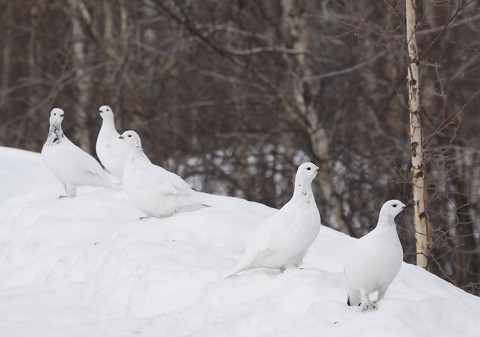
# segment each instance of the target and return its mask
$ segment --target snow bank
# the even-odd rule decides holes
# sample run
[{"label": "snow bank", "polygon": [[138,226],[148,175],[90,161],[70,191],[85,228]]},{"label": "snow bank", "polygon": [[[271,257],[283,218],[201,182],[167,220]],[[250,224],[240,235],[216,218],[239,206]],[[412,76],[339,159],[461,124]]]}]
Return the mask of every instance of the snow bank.
[{"label": "snow bank", "polygon": [[263,205],[234,198],[202,195],[212,207],[192,212],[180,213],[168,218],[139,220],[143,214],[134,207],[123,192],[89,187],[80,188],[75,199],[57,198],[64,190],[43,166],[38,154],[0,147],[0,248],[0,337],[139,336],[365,336],[479,336],[480,299],[461,290],[417,267],[405,263],[378,310],[362,314],[357,307],[347,307],[343,263],[353,239],[324,227],[305,258],[303,269],[283,272],[259,270],[224,279],[235,266],[252,234],[261,222],[275,211]]}]

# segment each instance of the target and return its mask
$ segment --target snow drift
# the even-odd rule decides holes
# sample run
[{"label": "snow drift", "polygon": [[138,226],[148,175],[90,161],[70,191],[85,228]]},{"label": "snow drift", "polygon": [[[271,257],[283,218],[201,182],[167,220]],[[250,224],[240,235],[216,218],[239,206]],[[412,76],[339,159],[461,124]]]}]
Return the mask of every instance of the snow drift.
[{"label": "snow drift", "polygon": [[139,336],[376,336],[479,336],[480,299],[461,290],[422,269],[404,263],[377,311],[363,313],[356,307],[348,307],[343,265],[353,239],[323,226],[319,236],[306,255],[302,269],[288,270],[282,274],[269,270],[251,271],[236,277],[224,279],[238,262],[248,241],[259,224],[276,210],[240,199],[202,194],[212,207],[190,212],[180,213],[168,218],[139,220],[143,214],[129,201],[124,192],[90,187],[79,188],[75,199],[58,198],[64,189],[44,167],[38,154],[0,147],[0,337]]}]

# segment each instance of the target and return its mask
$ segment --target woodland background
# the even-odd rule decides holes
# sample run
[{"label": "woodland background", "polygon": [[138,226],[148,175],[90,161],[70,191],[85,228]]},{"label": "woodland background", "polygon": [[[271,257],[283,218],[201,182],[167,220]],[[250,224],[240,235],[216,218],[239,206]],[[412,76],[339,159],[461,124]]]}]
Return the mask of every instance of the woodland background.
[{"label": "woodland background", "polygon": [[[48,117],[52,106],[65,109],[64,131],[70,139],[92,154],[101,122],[98,107],[109,104],[115,113],[118,130],[134,129],[142,136],[144,150],[154,162],[186,178],[197,190],[246,198],[279,208],[291,197],[296,166],[307,159],[317,163],[323,170],[315,182],[315,193],[323,224],[356,237],[364,235],[375,226],[379,210],[385,200],[395,198],[408,202],[411,198],[409,123],[406,80],[408,57],[406,46],[404,1],[276,0],[136,0],[0,0],[0,145],[40,151],[48,131]],[[480,135],[480,1],[446,0],[417,0],[417,39],[420,55],[421,106],[425,139],[428,210],[433,240],[428,266],[429,270],[472,293],[480,295]],[[411,209],[397,220],[407,263],[416,261]]]}]

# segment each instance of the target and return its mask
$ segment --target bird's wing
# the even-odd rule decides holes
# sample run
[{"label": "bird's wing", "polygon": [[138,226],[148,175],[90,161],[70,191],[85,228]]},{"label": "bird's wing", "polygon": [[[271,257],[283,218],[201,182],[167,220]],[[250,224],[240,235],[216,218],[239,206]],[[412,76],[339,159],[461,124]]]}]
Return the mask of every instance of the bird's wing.
[{"label": "bird's wing", "polygon": [[191,195],[193,191],[190,185],[186,182],[179,176],[171,172],[167,171],[169,178],[169,180],[173,187],[175,191],[175,194],[181,196],[187,196]]},{"label": "bird's wing", "polygon": [[244,253],[242,257],[234,271],[233,274],[239,273],[239,272],[253,268],[257,265],[261,265],[261,262],[271,256],[271,251],[268,250],[260,251],[258,236],[254,236],[252,240],[248,244],[245,249]]},{"label": "bird's wing", "polygon": [[83,178],[90,182],[84,182],[90,184],[104,186],[108,186],[112,185],[107,176],[105,172],[99,163],[93,157],[71,142],[67,138],[68,142],[66,145],[66,151],[64,151],[62,160],[69,162],[74,171],[71,173]]},{"label": "bird's wing", "polygon": [[151,192],[160,196],[170,195],[175,196],[187,196],[191,194],[192,190],[189,185],[178,176],[160,167],[149,162],[145,162],[135,168],[135,180],[134,184],[140,188],[148,188]]},{"label": "bird's wing", "polygon": [[105,169],[107,170],[121,179],[121,176],[123,172],[123,165],[127,155],[128,151],[127,144],[123,140],[119,139],[119,134],[115,129],[107,131],[108,130],[103,130],[104,126],[103,124],[97,139],[96,146],[96,151],[97,155]]},{"label": "bird's wing", "polygon": [[372,291],[378,290],[383,291],[388,287],[400,269],[403,256],[401,246],[396,231],[384,228],[379,230],[378,227],[371,232],[357,241],[353,246],[345,264],[345,272],[350,293],[354,295],[362,288]]},{"label": "bird's wing", "polygon": [[291,232],[296,228],[297,213],[290,203],[288,203],[272,216],[265,221],[259,228],[257,235],[259,242],[259,250],[262,252],[266,251],[275,252],[287,242],[289,242]]},{"label": "bird's wing", "polygon": [[358,240],[353,244],[350,251],[345,265],[345,269],[351,273],[361,272],[366,270],[371,267],[372,261],[376,261],[375,257],[378,255],[377,250],[377,246],[382,243],[378,239],[376,230],[374,230]]},{"label": "bird's wing", "polygon": [[237,272],[253,267],[257,265],[262,265],[263,261],[267,260],[280,249],[285,243],[289,241],[290,234],[292,226],[288,225],[293,222],[296,214],[290,211],[290,207],[286,207],[284,207],[262,223],[257,230],[246,248],[243,256],[237,268]]}]

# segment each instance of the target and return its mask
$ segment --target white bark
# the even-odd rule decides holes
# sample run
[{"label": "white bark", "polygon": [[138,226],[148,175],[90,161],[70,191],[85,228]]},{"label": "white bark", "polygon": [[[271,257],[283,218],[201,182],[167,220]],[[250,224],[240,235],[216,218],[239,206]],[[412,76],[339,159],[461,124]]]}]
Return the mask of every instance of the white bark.
[{"label": "white bark", "polygon": [[85,71],[86,55],[86,34],[82,25],[81,17],[89,16],[85,6],[81,0],[69,0],[69,4],[72,15],[72,46],[75,70],[77,91],[77,101],[72,104],[73,111],[76,119],[75,137],[78,141],[81,148],[87,151],[91,151],[90,131],[88,125],[88,112],[90,108],[91,97],[90,93],[92,80],[90,75]]},{"label": "white bark", "polygon": [[[2,64],[0,76],[0,91],[6,92],[9,85],[10,71],[11,67],[12,53],[12,28],[8,28],[7,32],[4,32],[5,35],[4,44],[2,47]],[[12,25],[11,24],[12,19],[12,2],[8,2],[5,12],[5,16],[8,21],[8,26]],[[0,95],[0,107],[3,105],[7,96],[5,93],[4,95]]]},{"label": "white bark", "polygon": [[[293,81],[293,92],[294,102],[296,109],[290,111],[299,115],[293,117],[296,120],[306,119],[307,123],[302,125],[308,133],[313,152],[315,156],[321,162],[318,163],[322,170],[318,177],[319,186],[325,199],[328,203],[328,208],[331,212],[329,218],[333,219],[332,226],[336,229],[345,233],[351,234],[349,228],[345,222],[342,213],[341,201],[335,193],[335,188],[333,182],[333,174],[330,167],[329,144],[328,136],[324,126],[318,118],[318,113],[315,109],[313,102],[306,102],[305,97],[305,90],[307,90],[303,79],[312,77],[312,72],[307,63],[303,53],[299,53],[295,55],[297,76]],[[307,38],[308,34],[306,22],[304,15],[291,15],[291,11],[295,8],[295,0],[283,0],[282,4],[284,16],[283,20],[285,33],[292,43],[291,49],[304,51],[308,49],[308,43]],[[310,90],[314,91],[318,90],[313,83],[309,83]]]},{"label": "white bark", "polygon": [[414,222],[416,243],[417,259],[417,265],[425,268],[427,264],[430,237],[430,233],[426,209],[425,161],[423,149],[423,137],[421,123],[420,98],[419,93],[420,92],[418,67],[419,63],[415,33],[416,27],[416,5],[415,0],[406,0],[406,35],[408,47],[409,59],[409,63],[407,81],[409,96],[408,104],[409,108],[410,124],[411,157],[412,163],[411,173],[412,175],[412,190],[414,205]]}]

